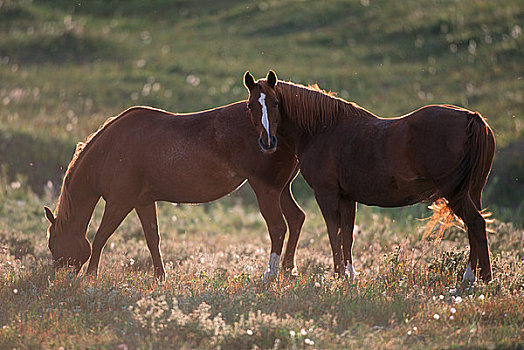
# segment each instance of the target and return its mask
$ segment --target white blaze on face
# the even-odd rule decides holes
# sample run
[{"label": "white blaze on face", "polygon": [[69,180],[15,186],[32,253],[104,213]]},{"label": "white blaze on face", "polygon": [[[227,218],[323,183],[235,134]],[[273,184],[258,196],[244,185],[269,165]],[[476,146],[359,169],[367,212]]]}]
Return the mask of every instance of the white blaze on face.
[{"label": "white blaze on face", "polygon": [[262,117],[261,121],[263,126],[266,131],[268,140],[268,145],[270,144],[270,140],[269,123],[267,107],[265,101],[266,96],[264,93],[260,93],[260,97],[257,101],[261,104],[262,110]]}]

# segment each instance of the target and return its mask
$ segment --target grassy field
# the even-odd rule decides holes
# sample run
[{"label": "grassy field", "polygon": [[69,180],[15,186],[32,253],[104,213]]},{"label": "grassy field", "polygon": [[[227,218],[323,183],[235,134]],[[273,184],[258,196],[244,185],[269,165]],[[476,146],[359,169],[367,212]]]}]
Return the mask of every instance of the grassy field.
[{"label": "grassy field", "polygon": [[[263,348],[379,348],[524,349],[524,184],[524,8],[519,0],[352,1],[285,1],[241,2],[225,0],[132,1],[0,0],[0,349],[66,349]],[[241,77],[247,69],[260,78],[273,68],[281,79],[307,84],[315,83],[382,116],[396,116],[430,103],[452,103],[482,112],[496,132],[498,151],[483,201],[496,220],[490,227],[496,234],[489,235],[495,280],[490,284],[461,285],[459,281],[466,265],[468,235],[454,228],[438,244],[422,238],[422,218],[429,214],[424,205],[394,210],[359,206],[354,251],[356,269],[362,273],[354,280],[331,278],[331,253],[323,220],[306,185],[298,178],[293,191],[308,215],[297,251],[298,277],[281,276],[269,286],[260,282],[269,253],[269,238],[249,187],[207,206],[159,204],[161,246],[168,274],[166,282],[156,282],[137,216],[132,213],[106,245],[98,280],[51,268],[42,206],[55,207],[63,175],[77,142],[83,140],[107,119],[133,104],[149,105],[177,112],[202,110],[247,98]],[[104,205],[99,203],[87,235],[91,239],[100,221]]]}]

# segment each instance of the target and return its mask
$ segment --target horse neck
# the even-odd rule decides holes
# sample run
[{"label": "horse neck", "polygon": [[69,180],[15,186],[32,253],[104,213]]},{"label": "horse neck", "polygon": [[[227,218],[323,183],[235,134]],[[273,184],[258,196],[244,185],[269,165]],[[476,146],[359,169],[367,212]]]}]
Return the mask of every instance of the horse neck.
[{"label": "horse neck", "polygon": [[288,138],[288,143],[293,144],[297,155],[300,154],[298,150],[306,147],[309,142],[319,132],[343,122],[345,126],[352,125],[360,125],[360,123],[374,122],[377,118],[375,115],[354,103],[343,100],[315,87],[309,88],[299,85],[291,83],[279,81],[276,90],[278,100],[281,101],[281,113],[282,119],[279,128],[279,133]]},{"label": "horse neck", "polygon": [[87,183],[85,175],[78,174],[79,170],[75,169],[74,174],[67,174],[63,184],[56,211],[57,228],[61,231],[69,234],[85,236],[90,219],[100,196],[95,193]]},{"label": "horse neck", "polygon": [[346,102],[335,98],[319,90],[309,88],[299,85],[291,83],[279,81],[276,90],[277,97],[280,102],[281,121],[278,130],[279,134],[283,137],[288,145],[300,156],[301,150],[305,148],[312,138],[320,131],[336,123],[338,118],[341,114],[346,113]]}]

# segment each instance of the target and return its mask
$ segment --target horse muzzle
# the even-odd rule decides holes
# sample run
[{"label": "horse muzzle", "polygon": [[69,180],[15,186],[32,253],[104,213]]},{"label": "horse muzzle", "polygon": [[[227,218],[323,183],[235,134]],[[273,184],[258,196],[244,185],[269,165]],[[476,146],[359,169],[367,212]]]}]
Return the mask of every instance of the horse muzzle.
[{"label": "horse muzzle", "polygon": [[260,137],[259,140],[259,144],[261,148],[264,153],[272,153],[276,151],[277,147],[277,140],[276,136],[271,135],[269,139],[269,144],[267,137]]}]

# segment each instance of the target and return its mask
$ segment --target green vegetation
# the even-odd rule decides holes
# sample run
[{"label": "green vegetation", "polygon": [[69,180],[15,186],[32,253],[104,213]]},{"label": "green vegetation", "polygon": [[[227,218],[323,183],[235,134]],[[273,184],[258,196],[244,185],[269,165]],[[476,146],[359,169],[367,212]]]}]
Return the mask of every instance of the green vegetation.
[{"label": "green vegetation", "polygon": [[[0,0],[0,348],[9,348],[251,348],[524,348],[524,248],[524,184],[524,8],[519,0],[341,1],[288,1],[240,2],[228,0],[126,1]],[[244,99],[248,94],[242,85],[242,74],[249,69],[257,78],[264,75],[273,68],[281,79],[319,85],[384,117],[399,115],[430,103],[453,103],[481,112],[496,131],[498,151],[483,201],[496,220],[490,236],[495,282],[464,287],[458,282],[465,267],[467,236],[455,228],[437,245],[422,239],[421,218],[429,215],[423,205],[398,210],[359,207],[354,251],[356,268],[362,273],[355,281],[331,279],[331,253],[322,218],[306,185],[299,178],[293,190],[308,215],[297,253],[298,278],[282,277],[267,287],[260,280],[268,257],[269,237],[248,187],[213,204],[196,206],[159,205],[159,222],[168,276],[164,284],[153,281],[151,263],[136,214],[129,217],[110,240],[103,256],[100,278],[74,277],[65,271],[54,271],[49,262],[42,205],[55,206],[62,178],[77,141],[82,141],[108,118],[134,104],[149,105],[177,112],[198,111]],[[88,233],[90,239],[101,219],[102,203],[96,211]]]}]

